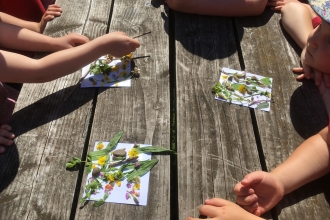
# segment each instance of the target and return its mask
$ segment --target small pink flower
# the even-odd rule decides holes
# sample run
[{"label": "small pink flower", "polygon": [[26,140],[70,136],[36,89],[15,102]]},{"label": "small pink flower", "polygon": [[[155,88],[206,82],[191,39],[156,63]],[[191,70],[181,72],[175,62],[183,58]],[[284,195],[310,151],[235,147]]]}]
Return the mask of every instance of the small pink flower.
[{"label": "small pink flower", "polygon": [[128,193],[127,192],[125,196],[125,197],[127,201],[130,197]]},{"label": "small pink flower", "polygon": [[138,162],[135,162],[135,166],[137,169],[140,165]]}]

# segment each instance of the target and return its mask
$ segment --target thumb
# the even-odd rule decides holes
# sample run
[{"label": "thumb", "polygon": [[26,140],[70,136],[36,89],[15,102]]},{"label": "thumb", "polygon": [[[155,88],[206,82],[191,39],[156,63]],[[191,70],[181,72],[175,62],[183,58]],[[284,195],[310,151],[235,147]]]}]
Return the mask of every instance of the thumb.
[{"label": "thumb", "polygon": [[255,171],[257,172],[253,172],[249,174],[247,174],[241,182],[242,185],[246,187],[248,187],[254,184],[257,184],[261,182],[264,178],[264,172],[262,171]]}]

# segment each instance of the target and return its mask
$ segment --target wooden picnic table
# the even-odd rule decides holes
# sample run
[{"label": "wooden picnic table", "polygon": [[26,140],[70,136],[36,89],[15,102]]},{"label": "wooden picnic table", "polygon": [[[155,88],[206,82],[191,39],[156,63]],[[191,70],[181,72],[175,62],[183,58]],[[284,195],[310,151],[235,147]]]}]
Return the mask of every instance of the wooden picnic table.
[{"label": "wooden picnic table", "polygon": [[[92,39],[112,31],[123,31],[131,37],[152,30],[152,34],[139,38],[141,46],[133,56],[151,55],[150,57],[136,60],[135,64],[141,69],[140,79],[132,80],[131,88],[99,88],[77,89],[67,100],[63,101],[81,76],[80,71],[45,84],[24,84],[17,103],[11,124],[16,135],[15,144],[7,149],[6,153],[0,155],[0,219],[172,219],[184,219],[188,216],[198,217],[198,207],[208,198],[219,197],[235,201],[233,188],[247,173],[257,170],[270,171],[286,159],[301,142],[327,125],[326,111],[317,89],[311,81],[297,82],[291,68],[299,65],[299,49],[284,32],[280,24],[280,15],[266,9],[262,15],[248,18],[229,18],[182,14],[166,8],[161,0],[144,1],[120,0],[56,0],[65,12],[48,24],[44,34],[57,37],[73,32],[80,33]],[[120,142],[153,144],[177,151],[177,156],[153,155],[160,160],[151,172],[147,207],[109,203],[97,208],[92,208],[92,203],[82,206],[78,201],[82,196],[86,179],[83,168],[77,171],[66,171],[65,164],[73,156],[86,157],[87,152],[93,151],[95,141],[108,141],[122,129],[124,134]],[[219,80],[219,72],[222,67],[242,70],[273,78],[271,112],[265,112],[215,100],[210,88]],[[271,211],[262,216],[268,219],[309,219],[329,219],[330,211],[328,203],[330,179],[328,175],[289,194]]]}]

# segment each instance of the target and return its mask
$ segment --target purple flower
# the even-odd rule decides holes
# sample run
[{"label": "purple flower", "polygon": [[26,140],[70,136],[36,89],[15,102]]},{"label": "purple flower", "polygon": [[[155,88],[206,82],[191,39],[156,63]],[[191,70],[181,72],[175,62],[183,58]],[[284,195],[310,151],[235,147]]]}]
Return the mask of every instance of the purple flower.
[{"label": "purple flower", "polygon": [[104,175],[101,171],[100,176],[100,177],[104,177]]},{"label": "purple flower", "polygon": [[125,197],[127,201],[130,197],[128,193],[127,192],[125,196]]},{"label": "purple flower", "polygon": [[140,165],[138,162],[135,162],[135,166],[137,169]]},{"label": "purple flower", "polygon": [[131,183],[127,183],[126,187],[127,185],[127,188],[131,188],[132,184]]}]

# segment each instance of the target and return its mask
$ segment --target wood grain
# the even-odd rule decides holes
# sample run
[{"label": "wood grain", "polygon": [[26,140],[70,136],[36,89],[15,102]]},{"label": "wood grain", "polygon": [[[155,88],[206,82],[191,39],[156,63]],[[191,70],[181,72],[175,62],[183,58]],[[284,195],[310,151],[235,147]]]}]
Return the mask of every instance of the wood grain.
[{"label": "wood grain", "polygon": [[220,197],[234,201],[233,188],[237,182],[241,180],[245,174],[253,170],[261,169],[249,110],[250,109],[215,100],[210,88],[219,80],[221,67],[227,67],[235,69],[240,69],[232,22],[230,18],[211,17],[176,13],[175,22],[176,55],[177,129],[178,177],[179,219],[186,219],[187,216],[198,217],[198,206],[204,203],[206,198]]},{"label": "wood grain", "polygon": [[[131,88],[122,88],[100,89],[97,99],[96,107],[89,146],[89,151],[93,151],[95,141],[108,141],[118,132],[123,130],[124,134],[120,142],[153,144],[154,145],[170,148],[170,129],[169,125],[170,119],[170,115],[168,51],[168,36],[165,31],[163,22],[167,23],[167,18],[163,19],[161,15],[164,13],[163,8],[155,8],[141,0],[134,1],[128,0],[115,1],[110,27],[110,31],[122,31],[131,36],[136,36],[145,32],[152,31],[152,33],[138,38],[142,46],[133,53],[133,57],[151,55],[147,58],[135,60],[135,65],[141,69],[141,75],[139,79],[133,80]],[[166,155],[160,156],[152,156],[160,160],[152,170],[149,185],[148,206],[137,206],[111,203],[107,203],[98,208],[93,208],[91,202],[82,208],[78,207],[77,212],[76,219],[102,219],[106,216],[107,219],[170,219],[170,157]],[[82,185],[85,185],[86,176],[84,176]],[[83,195],[83,186],[79,197]]]},{"label": "wood grain", "polygon": [[[94,90],[85,90],[74,93],[69,102],[63,103],[64,96],[70,89],[72,84],[77,80],[82,72],[78,71],[76,73],[48,83],[38,84],[25,84],[22,89],[16,106],[11,125],[16,136],[15,145],[7,149],[7,153],[1,155],[1,195],[0,202],[2,206],[0,213],[0,219],[69,219],[77,181],[78,172],[70,172],[65,170],[65,163],[74,155],[80,157],[85,143],[87,129],[91,115],[91,106]],[[80,1],[76,0],[68,1],[57,0],[57,4],[61,5],[64,9],[63,15],[48,24],[45,33],[51,36],[60,36],[74,31],[82,34],[85,22],[88,18],[91,1]],[[93,31],[98,32],[98,28]]]},{"label": "wood grain", "polygon": [[[280,22],[280,14],[275,14],[267,9],[261,16],[241,19],[236,20],[237,31],[242,33],[243,37],[241,43],[240,41],[245,66],[247,71],[264,76],[273,77],[273,85],[271,110],[269,113],[261,111],[255,110],[256,119],[262,147],[264,153],[266,165],[269,171],[273,169],[284,161],[304,139],[314,134],[327,125],[327,118],[324,106],[321,98],[316,88],[311,81],[307,81],[300,83],[295,80],[295,76],[291,70],[294,67],[299,67],[299,60],[300,50],[297,46],[281,27]],[[323,195],[321,190],[313,183],[287,196],[281,201],[277,207],[278,219],[326,219],[330,211]],[[323,192],[328,191],[324,186]]]}]

